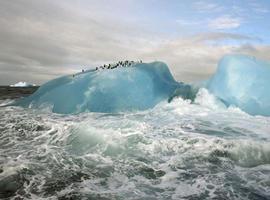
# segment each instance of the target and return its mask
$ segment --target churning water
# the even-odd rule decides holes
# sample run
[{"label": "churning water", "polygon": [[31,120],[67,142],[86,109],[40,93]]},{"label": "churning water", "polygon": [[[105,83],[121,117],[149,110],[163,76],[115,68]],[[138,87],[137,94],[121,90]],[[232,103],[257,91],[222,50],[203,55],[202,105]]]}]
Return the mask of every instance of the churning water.
[{"label": "churning water", "polygon": [[43,110],[28,109],[17,107],[0,107],[0,198],[35,199],[180,199],[270,199],[270,117],[251,116],[236,108],[224,108],[214,97],[202,88],[193,104],[179,98],[170,103],[162,102],[152,109],[145,111],[114,114],[84,113],[77,115],[60,115],[52,113],[48,107]]}]

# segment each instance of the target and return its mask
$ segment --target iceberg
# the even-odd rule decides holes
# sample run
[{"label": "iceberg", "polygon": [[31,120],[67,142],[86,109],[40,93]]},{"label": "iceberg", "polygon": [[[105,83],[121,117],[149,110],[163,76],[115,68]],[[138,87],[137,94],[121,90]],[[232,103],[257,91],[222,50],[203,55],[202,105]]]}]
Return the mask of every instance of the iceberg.
[{"label": "iceberg", "polygon": [[35,84],[31,84],[26,82],[20,82],[22,81],[19,82],[9,86],[12,87],[28,87],[37,86]]},{"label": "iceberg", "polygon": [[128,67],[119,67],[111,69],[100,69],[84,71],[77,74],[64,76],[50,81],[41,86],[35,93],[28,97],[19,100],[11,105],[35,108],[51,107],[52,112],[64,114],[74,114],[86,111],[93,112],[113,113],[140,110],[145,110],[153,107],[164,100],[170,102],[176,97],[180,96],[184,99],[194,100],[197,92],[200,88],[205,88],[218,99],[227,106],[235,106],[252,115],[261,115],[270,116],[270,92],[269,88],[270,82],[270,63],[254,58],[256,57],[241,55],[226,55],[219,62],[216,73],[207,81],[199,85],[191,85],[175,81],[167,65],[163,62],[141,63],[134,63]]},{"label": "iceberg", "polygon": [[269,90],[270,82],[270,63],[260,60],[256,59],[255,57],[242,55],[229,55],[223,57],[219,63],[216,73],[210,79],[207,84],[207,89],[213,94],[221,100],[228,106],[232,105],[238,107],[244,111],[252,115],[261,115],[270,116],[270,88]]},{"label": "iceberg", "polygon": [[164,100],[172,99],[175,95],[175,91],[178,91],[178,96],[181,96],[180,90],[182,92],[183,98],[190,97],[191,87],[183,83],[176,82],[170,72],[166,64],[161,62],[154,62],[152,63],[136,63],[128,67],[120,67],[112,69],[96,70],[89,70],[81,73],[61,77],[48,82],[41,86],[35,93],[28,97],[20,100],[14,104],[16,105],[35,108],[40,108],[48,105],[52,107],[52,111],[56,113],[66,114],[73,113],[78,113],[86,111],[111,113],[138,110],[143,110],[154,107],[155,105]]}]

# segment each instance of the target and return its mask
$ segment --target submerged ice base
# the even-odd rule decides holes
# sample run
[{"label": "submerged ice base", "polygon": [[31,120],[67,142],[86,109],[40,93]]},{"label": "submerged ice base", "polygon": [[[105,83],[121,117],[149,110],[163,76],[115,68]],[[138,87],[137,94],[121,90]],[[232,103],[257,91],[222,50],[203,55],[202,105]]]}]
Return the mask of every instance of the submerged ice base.
[{"label": "submerged ice base", "polygon": [[233,55],[229,56],[224,56],[219,63],[217,71],[214,75],[209,81],[207,85],[207,89],[213,94],[220,99],[227,105],[233,105],[252,115],[261,115],[270,116],[270,63],[265,62],[259,60],[254,57],[241,55]]},{"label": "submerged ice base", "polygon": [[95,112],[103,112],[107,113],[128,111],[137,110],[143,110],[154,107],[158,103],[163,100],[168,100],[177,88],[183,88],[183,97],[188,96],[190,90],[190,86],[175,81],[168,68],[167,65],[161,62],[155,62],[147,64],[143,63],[134,64],[132,67],[121,67],[113,69],[97,70],[87,71],[79,74],[61,77],[57,79],[50,81],[39,88],[37,92],[30,96],[17,102],[17,105],[26,107],[39,108],[46,106],[51,106],[53,112],[66,114],[71,113],[78,113],[86,111]]}]

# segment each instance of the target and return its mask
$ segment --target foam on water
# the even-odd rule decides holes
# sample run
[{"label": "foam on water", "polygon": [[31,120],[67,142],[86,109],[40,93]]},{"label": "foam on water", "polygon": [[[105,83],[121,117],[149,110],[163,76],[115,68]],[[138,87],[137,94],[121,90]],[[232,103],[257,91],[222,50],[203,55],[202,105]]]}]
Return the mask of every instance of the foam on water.
[{"label": "foam on water", "polygon": [[180,98],[175,98],[169,105],[165,100],[150,110],[116,114],[84,113],[77,115],[59,115],[46,110],[40,111],[15,107],[0,108],[1,119],[0,123],[0,165],[3,172],[0,175],[0,186],[9,183],[18,183],[0,190],[0,195],[35,199],[43,198],[62,199],[70,198],[115,199],[192,199],[196,198],[207,199],[265,199],[270,198],[270,149],[270,118],[259,116],[251,116],[234,107],[227,108],[206,90],[202,88],[198,93],[194,104]]},{"label": "foam on water", "polygon": [[0,100],[0,107],[6,106],[11,104],[15,102],[15,100],[7,99],[3,100]]}]

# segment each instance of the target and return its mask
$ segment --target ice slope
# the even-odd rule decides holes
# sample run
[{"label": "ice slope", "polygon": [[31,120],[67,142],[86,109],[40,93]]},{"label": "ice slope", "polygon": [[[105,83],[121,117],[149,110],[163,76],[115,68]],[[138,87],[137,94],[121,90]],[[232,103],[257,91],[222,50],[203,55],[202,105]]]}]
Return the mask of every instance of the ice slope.
[{"label": "ice slope", "polygon": [[207,85],[207,89],[213,94],[224,102],[228,105],[232,105],[236,106],[240,108],[244,111],[250,114],[255,115],[261,115],[270,116],[270,63],[256,59],[255,57],[240,55],[230,55],[223,57],[219,63],[217,71],[209,81]]},{"label": "ice slope", "polygon": [[168,100],[173,95],[175,90],[181,88],[184,97],[188,97],[191,87],[184,84],[176,82],[170,72],[166,64],[159,62],[147,63],[137,63],[130,67],[124,67],[113,69],[87,71],[79,74],[66,76],[50,81],[39,88],[37,92],[30,96],[17,102],[16,105],[28,107],[39,108],[46,106],[51,106],[53,112],[66,114],[71,113],[79,113],[84,111],[99,112],[106,112],[106,113],[148,109],[153,107],[162,100]]}]

